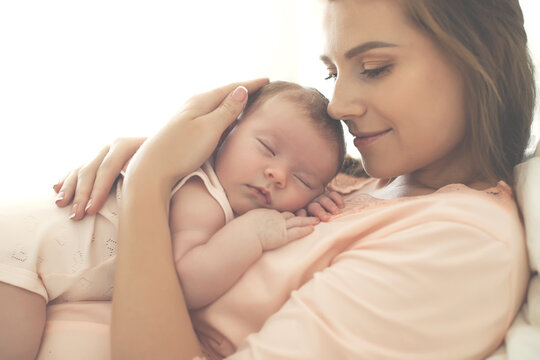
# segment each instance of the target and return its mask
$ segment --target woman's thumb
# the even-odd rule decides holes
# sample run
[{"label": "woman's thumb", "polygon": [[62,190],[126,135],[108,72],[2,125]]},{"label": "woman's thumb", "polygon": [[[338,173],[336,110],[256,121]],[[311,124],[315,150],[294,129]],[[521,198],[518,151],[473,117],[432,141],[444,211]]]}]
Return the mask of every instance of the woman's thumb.
[{"label": "woman's thumb", "polygon": [[212,122],[219,121],[225,127],[234,121],[240,114],[244,108],[247,100],[248,94],[248,90],[243,86],[239,86],[229,94],[215,110],[208,115]]}]

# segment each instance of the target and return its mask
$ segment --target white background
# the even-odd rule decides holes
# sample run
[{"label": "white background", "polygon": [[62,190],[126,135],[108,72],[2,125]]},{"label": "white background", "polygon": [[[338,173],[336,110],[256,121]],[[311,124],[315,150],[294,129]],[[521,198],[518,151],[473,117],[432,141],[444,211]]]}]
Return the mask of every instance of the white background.
[{"label": "white background", "polygon": [[[315,0],[240,0],[156,1],[0,0],[0,201],[50,191],[54,182],[68,170],[89,159],[103,146],[118,136],[149,135],[160,127],[191,94],[233,81],[261,76],[298,82],[321,89],[326,95],[328,86],[323,81],[325,70],[318,60],[320,41],[320,2]],[[540,26],[533,16],[540,13],[540,0],[521,0],[535,62],[540,69]],[[540,132],[537,120],[535,126],[536,140]]]}]

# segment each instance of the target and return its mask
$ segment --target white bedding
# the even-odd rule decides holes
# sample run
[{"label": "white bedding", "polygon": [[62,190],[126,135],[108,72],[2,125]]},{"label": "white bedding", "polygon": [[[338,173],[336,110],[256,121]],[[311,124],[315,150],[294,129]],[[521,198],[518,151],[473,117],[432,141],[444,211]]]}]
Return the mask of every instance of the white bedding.
[{"label": "white bedding", "polygon": [[516,166],[515,170],[516,180],[516,196],[524,219],[529,257],[529,264],[532,270],[532,274],[526,299],[523,306],[507,334],[505,338],[505,342],[489,360],[533,360],[540,359],[540,278],[538,274],[540,266],[540,144],[538,144],[534,156],[528,160]]}]

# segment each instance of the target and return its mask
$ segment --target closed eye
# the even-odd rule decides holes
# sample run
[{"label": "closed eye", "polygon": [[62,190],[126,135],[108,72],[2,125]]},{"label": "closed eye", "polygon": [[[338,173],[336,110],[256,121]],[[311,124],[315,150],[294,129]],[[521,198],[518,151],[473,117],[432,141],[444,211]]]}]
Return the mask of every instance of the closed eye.
[{"label": "closed eye", "polygon": [[308,188],[308,189],[313,190],[313,189],[309,183],[307,182],[302,178],[298,176],[295,176],[302,184]]},{"label": "closed eye", "polygon": [[393,65],[388,65],[373,69],[366,69],[360,74],[370,79],[379,77],[385,74],[391,70],[392,66]]},{"label": "closed eye", "polygon": [[264,142],[259,139],[257,139],[262,146],[273,156],[275,156],[275,153],[271,147],[269,146]]}]

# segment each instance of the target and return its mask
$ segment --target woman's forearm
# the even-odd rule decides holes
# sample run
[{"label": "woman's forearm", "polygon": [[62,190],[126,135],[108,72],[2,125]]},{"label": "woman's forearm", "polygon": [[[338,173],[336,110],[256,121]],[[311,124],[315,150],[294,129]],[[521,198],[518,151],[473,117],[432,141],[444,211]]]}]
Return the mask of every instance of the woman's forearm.
[{"label": "woman's forearm", "polygon": [[133,158],[125,176],[119,218],[119,245],[116,267],[112,322],[112,359],[190,359],[201,354],[201,349],[191,323],[181,287],[175,271],[168,217],[170,196],[173,185],[184,176],[197,168],[211,156],[223,132],[240,114],[247,100],[247,90],[255,90],[267,83],[267,78],[244,82],[246,87],[232,84],[193,97],[186,103],[180,112],[157,133],[146,141]]},{"label": "woman's forearm", "polygon": [[112,359],[190,359],[202,353],[192,326],[173,262],[168,217],[169,192],[152,183],[152,179],[132,179],[125,180],[120,212],[119,233],[119,249],[116,267],[112,323]]}]

